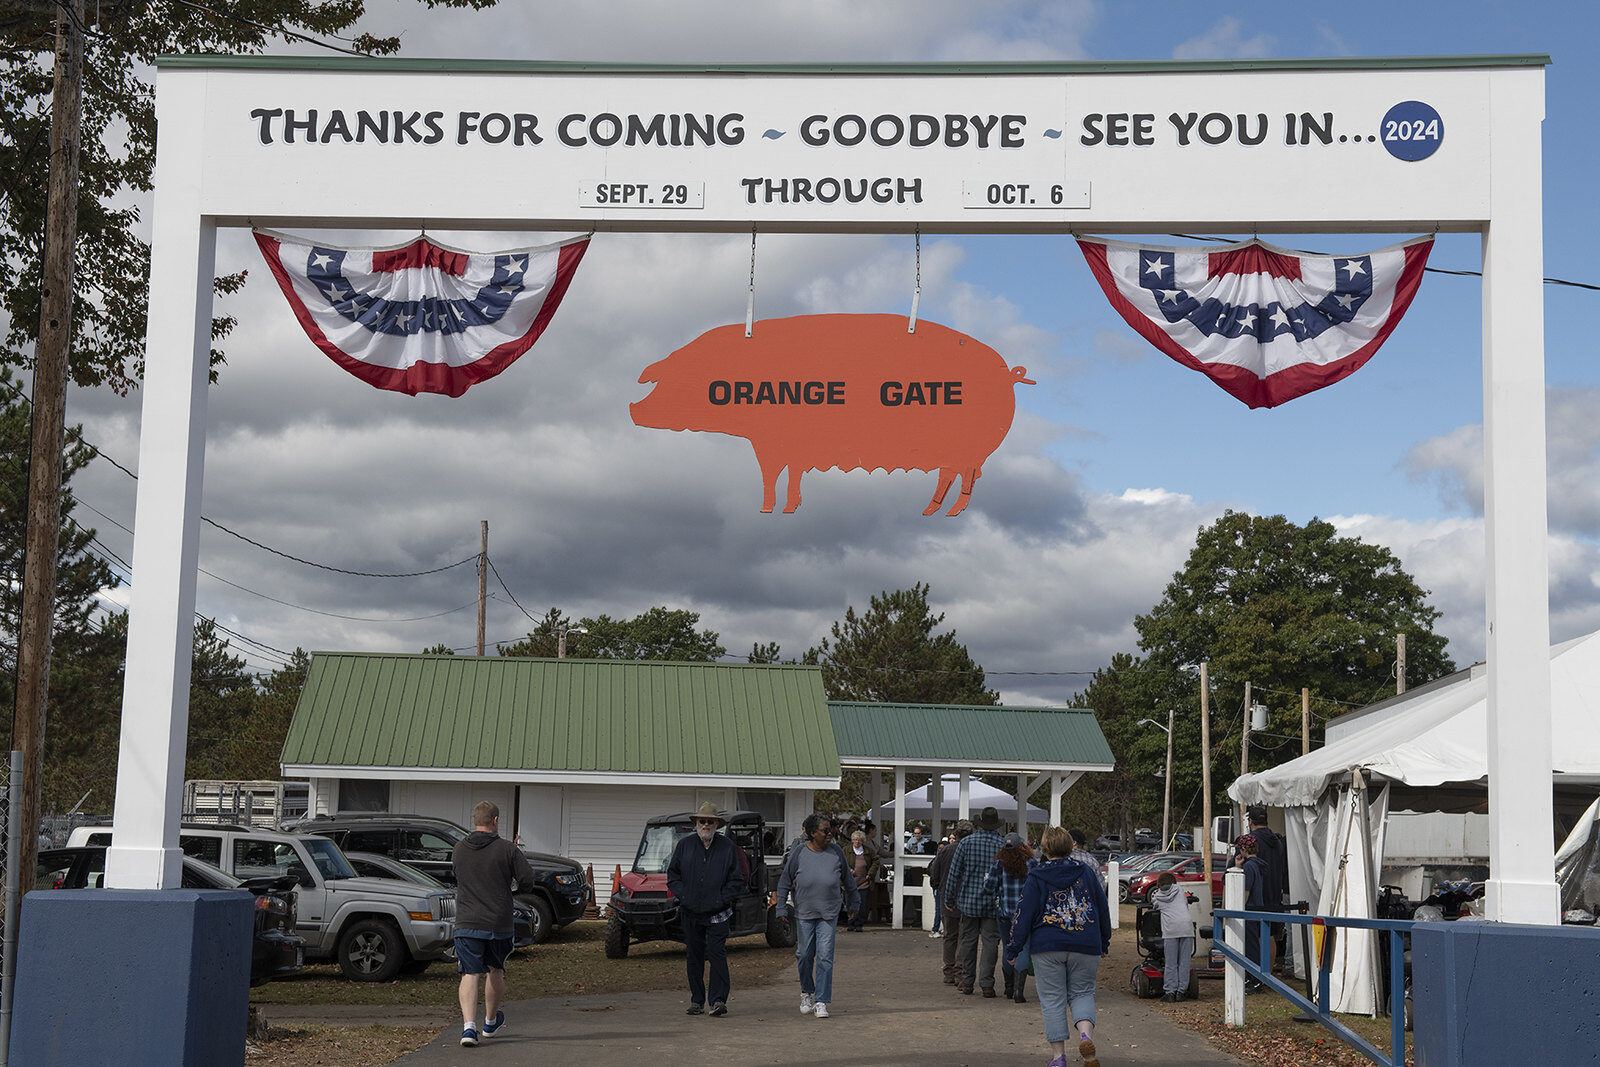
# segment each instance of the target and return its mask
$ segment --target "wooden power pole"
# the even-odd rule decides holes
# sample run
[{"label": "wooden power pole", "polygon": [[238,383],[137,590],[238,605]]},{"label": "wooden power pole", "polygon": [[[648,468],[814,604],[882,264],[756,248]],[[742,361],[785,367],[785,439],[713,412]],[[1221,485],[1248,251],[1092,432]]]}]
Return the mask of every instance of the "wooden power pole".
[{"label": "wooden power pole", "polygon": [[1405,693],[1406,684],[1406,634],[1398,633],[1396,637],[1397,644],[1396,689],[1397,695]]},{"label": "wooden power pole", "polygon": [[65,386],[72,333],[83,48],[84,0],[62,0],[56,17],[56,46],[40,318],[33,376],[32,429],[22,612],[18,638],[17,693],[12,745],[24,754],[20,820],[23,829],[18,869],[24,872],[23,886],[30,886],[36,864],[41,801],[42,757],[52,645],[65,415]]},{"label": "wooden power pole", "polygon": [[[1248,773],[1249,753],[1249,742],[1253,709],[1252,702],[1252,684],[1247,681],[1244,686],[1244,713],[1241,738],[1240,769],[1239,773],[1241,777]],[[1237,808],[1237,820],[1235,824],[1235,837],[1246,830],[1245,803],[1241,799]]]},{"label": "wooden power pole", "polygon": [[487,569],[488,565],[487,547],[488,543],[488,520],[481,520],[481,540],[480,557],[478,563],[478,597],[476,653],[480,657],[485,655]]},{"label": "wooden power pole", "polygon": [[1309,692],[1308,687],[1302,687],[1302,755],[1309,754],[1311,749],[1310,742],[1310,725]]}]

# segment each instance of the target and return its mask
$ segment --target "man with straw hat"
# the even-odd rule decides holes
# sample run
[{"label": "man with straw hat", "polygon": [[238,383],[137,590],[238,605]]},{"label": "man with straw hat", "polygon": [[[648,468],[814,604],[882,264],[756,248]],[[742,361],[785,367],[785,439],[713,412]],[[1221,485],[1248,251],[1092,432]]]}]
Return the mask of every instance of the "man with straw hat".
[{"label": "man with straw hat", "polygon": [[696,1015],[706,1013],[708,991],[705,976],[706,964],[710,967],[709,1014],[717,1018],[726,1014],[730,987],[726,942],[734,902],[746,889],[740,848],[725,835],[717,833],[726,821],[711,802],[703,803],[694,816],[695,832],[680,839],[668,864],[668,890],[677,902],[686,946],[686,963],[691,1002],[685,1014]]}]

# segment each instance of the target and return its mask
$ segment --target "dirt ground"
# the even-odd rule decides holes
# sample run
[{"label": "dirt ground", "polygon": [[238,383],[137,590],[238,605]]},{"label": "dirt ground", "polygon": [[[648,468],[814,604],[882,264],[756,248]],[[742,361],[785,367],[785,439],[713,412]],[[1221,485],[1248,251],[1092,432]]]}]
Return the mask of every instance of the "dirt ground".
[{"label": "dirt ground", "polygon": [[[1179,1025],[1204,1035],[1213,1046],[1252,1062],[1279,1067],[1358,1067],[1368,1061],[1317,1025],[1294,1021],[1295,1010],[1281,999],[1265,993],[1248,998],[1246,1028],[1234,1031],[1223,1025],[1222,981],[1201,979],[1199,1001],[1170,1004],[1153,1001],[1142,1002]],[[439,1033],[438,1023],[421,1026],[346,1026],[301,1024],[269,1028],[269,1040],[249,1046],[246,1064],[288,1067],[375,1067],[392,1063],[433,1040]],[[645,969],[607,967],[595,931],[580,924],[570,931],[571,938],[534,949],[528,956],[529,979],[540,963],[556,973],[551,991],[531,991],[533,996],[595,991],[594,986],[612,986],[624,973],[644,982],[638,988],[667,988],[681,976],[681,948],[664,944],[637,947],[633,952],[651,958]],[[1133,906],[1122,906],[1121,927],[1100,970],[1100,985],[1107,1000],[1134,995],[1129,990],[1129,973],[1140,958],[1132,935]],[[790,955],[755,949],[753,940],[750,951],[731,953],[735,967],[744,966],[740,986],[766,985],[778,977],[788,978]],[[1343,1019],[1380,1049],[1388,1051],[1388,1020]],[[444,974],[428,974],[439,984],[431,1003],[449,1005]]]}]

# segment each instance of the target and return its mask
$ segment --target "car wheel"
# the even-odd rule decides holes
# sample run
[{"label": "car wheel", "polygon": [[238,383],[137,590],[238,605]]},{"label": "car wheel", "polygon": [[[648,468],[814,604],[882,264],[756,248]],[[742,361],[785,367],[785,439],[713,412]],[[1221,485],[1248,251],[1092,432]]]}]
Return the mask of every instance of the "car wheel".
[{"label": "car wheel", "polygon": [[553,913],[549,905],[539,897],[524,899],[531,912],[531,936],[533,944],[541,944],[549,939],[555,928]]},{"label": "car wheel", "polygon": [[1130,901],[1130,889],[1128,883],[1119,881],[1119,902],[1126,903]]},{"label": "car wheel", "polygon": [[607,919],[604,946],[606,957],[612,959],[625,958],[628,954],[630,940],[628,927],[614,910]]},{"label": "car wheel", "polygon": [[778,916],[775,908],[768,908],[766,914],[766,928],[765,933],[767,944],[773,948],[794,948],[797,942],[796,922],[783,922]]},{"label": "car wheel", "polygon": [[408,959],[406,947],[399,932],[392,923],[379,919],[369,919],[353,923],[341,937],[337,951],[337,960],[344,974],[353,981],[380,982],[393,979]]}]

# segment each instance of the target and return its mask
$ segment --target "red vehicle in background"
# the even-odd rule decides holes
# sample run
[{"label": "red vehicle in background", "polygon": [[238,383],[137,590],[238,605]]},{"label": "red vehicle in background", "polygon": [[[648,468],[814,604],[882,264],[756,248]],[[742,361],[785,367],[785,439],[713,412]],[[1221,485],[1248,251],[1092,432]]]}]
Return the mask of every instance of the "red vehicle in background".
[{"label": "red vehicle in background", "polygon": [[[1128,882],[1128,900],[1138,903],[1147,901],[1150,893],[1157,883],[1160,873],[1172,873],[1178,883],[1200,882],[1204,880],[1203,858],[1195,855],[1169,868],[1167,872],[1153,871],[1136,875]],[[1212,894],[1214,906],[1221,906],[1223,898],[1223,874],[1227,866],[1227,856],[1212,856]]]}]

